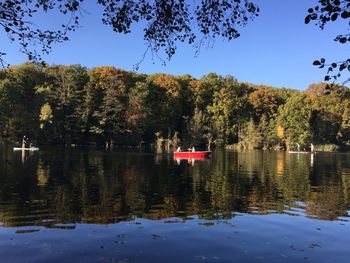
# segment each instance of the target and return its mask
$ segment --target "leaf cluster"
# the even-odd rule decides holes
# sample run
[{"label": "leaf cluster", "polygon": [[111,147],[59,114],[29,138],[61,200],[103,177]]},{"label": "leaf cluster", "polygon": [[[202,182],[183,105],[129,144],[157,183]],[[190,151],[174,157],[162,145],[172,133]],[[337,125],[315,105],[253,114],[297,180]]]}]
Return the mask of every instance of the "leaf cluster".
[{"label": "leaf cluster", "polygon": [[[330,22],[334,22],[340,19],[345,21],[350,27],[350,0],[319,0],[317,5],[313,8],[308,8],[308,14],[305,18],[305,24],[308,24],[313,21],[319,28],[324,29],[326,25]],[[346,69],[350,72],[350,58],[342,61],[327,63],[325,58],[323,58],[314,61],[312,64],[321,68],[327,67],[327,74],[323,80],[328,81],[332,80],[335,81],[339,79],[342,74],[341,72]],[[350,34],[346,33],[337,35],[334,40],[342,44],[347,44],[350,40]],[[350,79],[346,79],[343,84],[349,81]]]},{"label": "leaf cluster", "polygon": [[[59,0],[55,1],[49,0],[8,0],[0,2],[0,25],[6,33],[11,42],[16,41],[19,43],[22,52],[23,52],[28,56],[29,60],[40,60],[41,53],[49,53],[53,44],[69,40],[67,33],[70,31],[75,31],[79,25],[79,18],[78,11],[83,0]],[[33,21],[33,17],[42,12],[47,13],[50,11],[55,11],[68,16],[70,17],[66,23],[62,24],[60,29],[43,29],[38,27]],[[0,61],[4,64],[3,57],[6,53],[0,51]],[[38,52],[36,46],[40,46],[41,52]]]},{"label": "leaf cluster", "polygon": [[[148,46],[141,62],[148,51],[156,55],[165,63],[159,55],[160,51],[164,51],[168,60],[175,54],[178,42],[185,42],[195,46],[199,49],[207,40],[212,40],[218,37],[230,40],[239,37],[238,26],[244,26],[259,13],[259,8],[249,0],[203,0],[198,3],[190,3],[184,0],[155,0],[151,1],[145,0],[98,0],[97,4],[103,7],[102,18],[102,23],[109,26],[117,33],[122,33],[126,34],[131,32],[131,26],[135,23],[143,23],[143,37]],[[40,54],[50,52],[53,44],[69,40],[67,32],[76,30],[79,26],[82,8],[86,0],[8,0],[0,2],[0,25],[7,34],[10,41],[18,41],[23,52],[28,56],[29,60],[40,60]],[[68,17],[67,22],[62,25],[62,30],[42,29],[33,24],[33,17],[50,11],[59,13]],[[41,52],[37,52],[36,45],[41,45]],[[1,63],[5,53],[1,52],[0,57]],[[195,30],[197,24],[199,31]]]}]

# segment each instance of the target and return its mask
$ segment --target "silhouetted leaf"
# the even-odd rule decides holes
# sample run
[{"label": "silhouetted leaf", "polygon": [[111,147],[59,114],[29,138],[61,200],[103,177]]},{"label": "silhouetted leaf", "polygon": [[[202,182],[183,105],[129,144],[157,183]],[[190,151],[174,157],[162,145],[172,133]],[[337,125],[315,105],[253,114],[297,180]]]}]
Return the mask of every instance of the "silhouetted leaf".
[{"label": "silhouetted leaf", "polygon": [[311,16],[309,15],[305,17],[305,22],[304,20],[305,24],[309,24],[310,22]]},{"label": "silhouetted leaf", "polygon": [[338,41],[343,44],[347,42],[347,38],[345,37],[341,37],[341,39],[340,37]]},{"label": "silhouetted leaf", "polygon": [[331,20],[334,21],[338,18],[339,13],[338,15],[338,13],[334,13],[333,15],[332,13]]}]

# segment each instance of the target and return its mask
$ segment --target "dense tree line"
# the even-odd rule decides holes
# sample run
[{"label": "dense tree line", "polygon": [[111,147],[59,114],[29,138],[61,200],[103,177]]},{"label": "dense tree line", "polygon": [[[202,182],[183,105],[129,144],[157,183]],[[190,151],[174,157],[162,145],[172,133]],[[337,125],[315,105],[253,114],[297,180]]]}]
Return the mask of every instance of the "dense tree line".
[{"label": "dense tree line", "polygon": [[197,80],[189,75],[175,76],[164,74],[145,75],[126,71],[106,66],[88,69],[79,65],[61,66],[52,66],[27,63],[13,67],[0,71],[0,131],[1,136],[18,142],[24,134],[41,144],[76,144],[80,145],[93,144],[106,145],[121,144],[134,145],[157,142],[171,147],[193,145],[224,145],[237,143],[243,148],[264,148],[285,147],[293,149],[298,144],[305,148],[312,144],[347,144],[350,139],[350,90],[343,86],[334,85],[329,90],[329,84],[321,83],[311,85],[304,91],[276,88],[239,82],[231,76],[224,77],[213,73],[208,74]]}]

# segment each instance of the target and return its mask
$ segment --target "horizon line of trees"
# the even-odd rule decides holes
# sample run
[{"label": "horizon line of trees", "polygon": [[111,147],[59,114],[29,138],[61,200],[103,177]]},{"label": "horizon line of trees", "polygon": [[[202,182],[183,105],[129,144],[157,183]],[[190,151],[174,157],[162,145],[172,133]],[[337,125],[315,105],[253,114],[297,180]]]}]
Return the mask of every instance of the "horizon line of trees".
[{"label": "horizon line of trees", "polygon": [[239,82],[231,76],[221,76],[211,72],[197,80],[189,75],[176,76],[165,74],[153,74],[149,75],[126,71],[109,66],[103,66],[90,69],[79,65],[39,65],[31,63],[25,63],[0,71],[0,137],[18,141],[25,135],[40,144],[59,144],[70,145],[105,144],[109,146],[115,144],[138,145],[142,143],[155,143],[160,147],[165,145],[169,148],[190,145],[203,146],[237,144],[244,148],[283,148],[294,149],[298,144],[305,148],[312,144],[333,144],[342,145],[350,142],[350,91],[347,87],[322,83],[312,84],[304,91],[273,87]]}]

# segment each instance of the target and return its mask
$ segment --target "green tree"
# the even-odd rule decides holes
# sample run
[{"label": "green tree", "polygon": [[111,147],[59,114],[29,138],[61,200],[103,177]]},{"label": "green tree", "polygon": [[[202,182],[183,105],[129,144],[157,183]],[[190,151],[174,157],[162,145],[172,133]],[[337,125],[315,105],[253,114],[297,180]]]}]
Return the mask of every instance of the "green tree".
[{"label": "green tree", "polygon": [[288,148],[295,148],[297,144],[299,144],[304,147],[308,147],[312,141],[313,136],[310,123],[311,121],[311,101],[305,94],[301,93],[299,94],[293,95],[287,100],[286,104],[279,107],[278,114],[278,122],[285,130],[286,142]]},{"label": "green tree", "polygon": [[194,100],[195,108],[203,112],[207,112],[207,106],[212,104],[213,102],[214,92],[220,88],[222,80],[221,79],[217,74],[213,73],[209,73],[198,80],[194,80],[189,83],[191,89],[194,97]]},{"label": "green tree", "polygon": [[342,142],[346,133],[341,132],[342,128],[343,118],[346,118],[346,113],[350,100],[349,92],[347,88],[337,85],[333,85],[333,88],[326,95],[325,92],[328,88],[328,83],[318,83],[316,84],[311,84],[306,91],[307,96],[311,99],[312,111],[312,126],[316,142],[321,143],[333,143],[337,144]]},{"label": "green tree", "polygon": [[46,70],[48,80],[45,86],[41,87],[38,92],[45,93],[46,100],[51,105],[54,117],[53,126],[58,137],[51,139],[67,144],[79,142],[82,137],[83,132],[85,128],[85,125],[83,117],[85,96],[86,92],[86,86],[89,80],[86,68],[82,67],[79,65],[72,65],[70,66],[55,66],[47,67]]},{"label": "green tree", "polygon": [[212,105],[208,105],[208,112],[210,113],[213,125],[216,130],[217,138],[225,143],[232,143],[238,141],[238,132],[242,125],[249,121],[250,115],[251,113],[248,101],[248,96],[251,91],[251,87],[247,84],[238,82],[230,76],[221,79],[220,87],[214,92]]},{"label": "green tree", "polygon": [[126,130],[127,125],[125,118],[128,101],[129,83],[129,77],[127,73],[121,70],[116,69],[112,67],[103,67],[95,70],[97,73],[98,78],[95,80],[97,85],[102,89],[103,95],[102,93],[101,103],[95,111],[94,110],[93,116],[97,121],[98,126],[93,128],[102,131],[105,140],[112,144],[117,137],[128,131]]},{"label": "green tree", "polygon": [[[126,117],[127,129],[138,138],[139,141],[145,137],[149,139],[150,135],[146,132],[152,129],[152,127],[155,123],[155,121],[151,119],[151,113],[152,109],[150,107],[150,100],[149,96],[150,92],[149,87],[146,83],[142,82],[137,82],[134,87],[130,90],[129,95],[128,108],[126,111]],[[151,130],[151,135],[155,134]]]},{"label": "green tree", "polygon": [[41,69],[33,64],[27,63],[16,67],[12,66],[7,72],[5,79],[0,80],[0,91],[1,111],[0,116],[2,125],[4,125],[2,129],[8,137],[15,139],[19,139],[23,137],[24,134],[32,138],[36,138],[39,126],[39,116],[40,110],[39,99],[36,95],[36,88],[44,83],[45,77]]},{"label": "green tree", "polygon": [[345,106],[345,109],[342,116],[342,121],[341,128],[339,132],[340,136],[342,141],[349,144],[350,142],[350,102],[348,101],[347,101],[344,106]]},{"label": "green tree", "polygon": [[152,83],[154,89],[156,90],[153,95],[159,98],[154,102],[158,105],[155,105],[156,112],[154,112],[154,116],[158,116],[159,128],[163,134],[167,134],[168,130],[177,131],[181,130],[184,126],[184,122],[183,118],[184,112],[183,102],[187,100],[184,99],[185,94],[183,89],[179,80],[173,76],[165,74],[157,74],[149,76],[149,79]]},{"label": "green tree", "polygon": [[239,146],[244,149],[259,149],[263,147],[263,139],[262,134],[258,126],[256,126],[253,119],[251,119],[248,123],[241,128],[239,132]]},{"label": "green tree", "polygon": [[199,145],[204,143],[205,144],[210,144],[210,130],[211,126],[209,116],[201,111],[197,108],[196,107],[194,114],[187,122],[187,136],[186,140],[189,145]]},{"label": "green tree", "polygon": [[275,115],[277,112],[278,107],[283,103],[283,99],[279,97],[276,93],[271,87],[263,86],[257,86],[253,92],[249,94],[249,102],[251,103],[254,110],[256,120],[259,120],[265,115],[268,119]]}]

